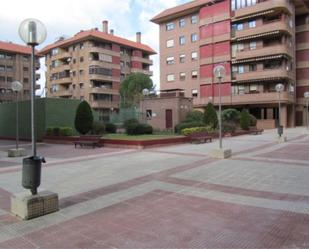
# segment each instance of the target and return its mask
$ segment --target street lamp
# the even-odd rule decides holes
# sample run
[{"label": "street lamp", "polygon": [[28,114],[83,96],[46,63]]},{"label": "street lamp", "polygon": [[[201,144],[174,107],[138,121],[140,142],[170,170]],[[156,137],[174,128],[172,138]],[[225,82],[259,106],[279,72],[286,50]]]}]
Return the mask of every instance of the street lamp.
[{"label": "street lamp", "polygon": [[143,104],[145,97],[149,95],[150,92],[149,89],[146,88],[142,90],[143,97],[142,106],[141,104],[141,109],[142,121],[144,121],[145,123],[146,119],[146,115],[145,114],[145,118],[144,120],[143,111],[143,106],[144,108]]},{"label": "street lamp", "polygon": [[26,19],[20,24],[19,31],[20,38],[28,45],[31,46],[31,130],[32,152],[32,157],[26,158],[23,159],[22,186],[30,190],[33,195],[37,194],[37,188],[40,184],[41,172],[41,163],[46,161],[41,157],[37,157],[36,148],[36,136],[35,113],[35,86],[36,82],[35,71],[35,47],[43,42],[46,38],[47,34],[46,29],[43,23],[36,19]]},{"label": "street lamp", "polygon": [[281,126],[281,93],[282,93],[284,89],[284,85],[280,83],[276,85],[275,88],[278,93],[279,107],[279,112],[278,117],[279,121],[278,128],[278,133],[279,137],[281,137],[283,133],[283,126]]},{"label": "street lamp", "polygon": [[16,152],[19,148],[18,149],[19,145],[18,147],[19,138],[19,115],[18,111],[19,113],[18,106],[19,106],[18,103],[18,93],[23,90],[23,86],[19,81],[15,81],[13,82],[12,83],[12,90],[15,92],[16,96]]},{"label": "street lamp", "polygon": [[219,97],[219,112],[218,116],[219,126],[219,150],[213,150],[212,152],[212,156],[218,158],[224,159],[230,157],[231,155],[231,150],[229,149],[224,150],[222,144],[222,117],[221,98],[221,83],[226,74],[226,70],[224,66],[223,65],[219,65],[215,67],[213,71],[214,76],[218,79],[219,85],[218,89]]},{"label": "street lamp", "polygon": [[309,92],[305,92],[304,95],[304,97],[306,101],[306,116],[307,130],[309,130],[309,115],[308,111],[309,103]]}]

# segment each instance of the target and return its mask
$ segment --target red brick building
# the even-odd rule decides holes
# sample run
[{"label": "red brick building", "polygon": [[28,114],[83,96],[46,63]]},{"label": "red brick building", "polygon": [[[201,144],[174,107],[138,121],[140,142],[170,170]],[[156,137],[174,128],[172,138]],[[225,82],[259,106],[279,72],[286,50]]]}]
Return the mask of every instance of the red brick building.
[{"label": "red brick building", "polygon": [[193,97],[194,108],[202,107],[211,102],[218,104],[218,83],[213,74],[213,68],[220,63],[226,68],[227,73],[222,83],[223,106],[241,109],[246,108],[258,118],[258,126],[266,128],[274,128],[278,117],[278,95],[275,89],[276,84],[281,83],[285,86],[281,97],[282,103],[281,123],[286,126],[302,125],[304,118],[303,92],[309,90],[309,48],[307,44],[309,37],[309,2],[301,0],[197,0],[164,11],[150,20],[160,25],[160,49],[161,89],[165,90],[178,88],[185,89],[186,97]]}]

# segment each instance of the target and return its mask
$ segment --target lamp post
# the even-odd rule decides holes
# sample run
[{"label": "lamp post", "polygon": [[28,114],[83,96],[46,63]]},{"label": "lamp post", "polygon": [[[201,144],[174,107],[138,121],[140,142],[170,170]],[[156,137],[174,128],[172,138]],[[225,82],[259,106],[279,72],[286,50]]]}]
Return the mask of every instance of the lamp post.
[{"label": "lamp post", "polygon": [[304,94],[304,98],[306,101],[306,120],[307,130],[309,130],[309,112],[308,114],[309,110],[308,111],[309,103],[309,92],[305,92]]},{"label": "lamp post", "polygon": [[219,65],[215,67],[213,71],[214,76],[216,77],[219,83],[218,91],[219,95],[219,112],[218,116],[219,126],[219,149],[214,149],[211,153],[213,157],[218,158],[224,159],[230,157],[231,155],[231,150],[229,149],[223,149],[222,142],[222,116],[221,97],[221,83],[223,78],[225,77],[226,73],[225,67],[223,65]]},{"label": "lamp post", "polygon": [[281,126],[281,94],[284,89],[284,85],[280,83],[276,85],[275,88],[278,93],[278,103],[279,107],[278,120],[279,118],[278,125],[278,133],[279,137],[281,137],[283,133],[283,126]]},{"label": "lamp post", "polygon": [[[142,90],[143,97],[143,101],[141,102],[144,103],[142,102],[144,101],[146,96],[148,96],[150,92],[149,89],[146,88]],[[146,114],[144,119],[143,112],[143,106],[144,108],[143,104],[142,104],[141,107],[142,111],[141,109],[142,119],[142,121],[146,122]]]},{"label": "lamp post", "polygon": [[22,180],[22,184],[24,188],[30,189],[33,195],[37,194],[37,188],[40,184],[41,172],[41,163],[45,161],[43,157],[37,157],[36,146],[36,135],[35,112],[35,86],[36,82],[35,71],[35,47],[43,42],[46,38],[47,33],[45,27],[41,21],[34,19],[26,19],[20,24],[19,29],[19,33],[20,37],[27,45],[31,46],[31,130],[32,152],[32,157],[24,158],[23,163]]},{"label": "lamp post", "polygon": [[16,152],[19,148],[19,145],[18,147],[19,141],[19,113],[18,106],[19,108],[18,101],[18,93],[23,89],[23,85],[18,81],[14,81],[13,83],[12,81],[12,90],[15,92],[16,96]]}]

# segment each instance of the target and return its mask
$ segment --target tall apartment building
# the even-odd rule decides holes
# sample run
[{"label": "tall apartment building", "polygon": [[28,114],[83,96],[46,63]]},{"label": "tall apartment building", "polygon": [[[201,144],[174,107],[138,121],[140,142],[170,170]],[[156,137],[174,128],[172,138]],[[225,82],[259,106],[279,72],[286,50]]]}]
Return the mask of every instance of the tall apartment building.
[{"label": "tall apartment building", "polygon": [[85,31],[81,31],[69,39],[60,40],[42,49],[40,53],[45,56],[47,69],[46,76],[46,80],[49,97],[71,98],[84,100],[88,101],[92,108],[100,113],[100,119],[107,120],[111,112],[117,111],[119,107],[120,97],[119,90],[121,82],[128,74],[135,72],[143,73],[152,76],[152,71],[150,71],[150,67],[153,63],[149,56],[156,54],[154,50],[148,46],[141,43],[141,32],[136,33],[136,42],[121,38],[115,35],[113,30],[108,31],[108,22],[103,20],[103,32],[96,29]]},{"label": "tall apartment building", "polygon": [[[31,79],[31,48],[9,42],[0,41],[0,103],[4,102],[8,102],[15,101],[15,94],[12,92],[11,85],[12,82],[17,80],[23,84],[23,90],[20,94],[19,99],[23,100],[30,99]],[[40,64],[38,58],[37,59],[35,65],[37,71],[40,67]],[[35,78],[38,80],[40,76],[38,73]],[[40,89],[40,86],[36,84],[36,89]]]},{"label": "tall apartment building", "polygon": [[187,97],[192,97],[195,108],[204,107],[209,101],[218,104],[218,83],[213,74],[213,68],[220,64],[224,65],[227,73],[221,85],[222,103],[225,108],[231,107],[240,109],[246,108],[257,117],[259,126],[266,128],[274,128],[278,117],[278,95],[275,89],[276,84],[280,83],[284,84],[284,90],[281,96],[282,107],[281,116],[281,121],[284,126],[291,126],[304,124],[305,112],[303,102],[303,92],[309,90],[309,49],[307,41],[309,41],[309,2],[304,0],[197,0],[164,11],[153,18],[151,21],[160,25],[160,47],[161,89],[184,89]]}]

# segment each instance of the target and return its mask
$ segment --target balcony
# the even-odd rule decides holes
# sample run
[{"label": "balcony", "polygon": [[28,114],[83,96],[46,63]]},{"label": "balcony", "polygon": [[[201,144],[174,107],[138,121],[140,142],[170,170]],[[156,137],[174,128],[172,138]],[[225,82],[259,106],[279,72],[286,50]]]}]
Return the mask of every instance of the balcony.
[{"label": "balcony", "polygon": [[90,53],[102,53],[108,55],[115,56],[119,56],[119,52],[116,52],[112,50],[106,49],[101,47],[97,47],[93,46],[94,47],[90,47],[89,50]]},{"label": "balcony", "polygon": [[252,6],[236,10],[235,11],[234,18],[237,19],[249,17],[254,14],[260,13],[274,9],[279,9],[287,11],[291,16],[294,12],[292,6],[289,4],[287,0],[267,0],[269,1],[262,2]]},{"label": "balcony", "polygon": [[153,72],[151,71],[140,69],[135,68],[131,68],[131,72],[134,73],[141,73],[151,76],[153,76]]},{"label": "balcony", "polygon": [[233,75],[232,79],[233,81],[242,82],[246,82],[262,80],[268,80],[279,79],[288,78],[293,80],[295,77],[292,72],[288,71],[284,70],[286,69],[278,68],[280,69],[271,69],[256,71],[243,73],[241,74],[237,74]]},{"label": "balcony", "polygon": [[0,93],[0,101],[15,101],[16,99],[16,98],[15,94],[9,93]]},{"label": "balcony", "polygon": [[72,57],[72,54],[69,52],[59,52],[59,53],[53,56],[52,57],[53,60],[58,60],[67,59]]},{"label": "balcony", "polygon": [[53,92],[52,96],[53,95],[55,97],[69,97],[73,95],[73,90],[69,89],[67,90],[60,90],[56,92]]},{"label": "balcony", "polygon": [[89,74],[89,79],[92,80],[100,80],[110,82],[120,82],[120,77],[115,77],[107,75],[97,74]]},{"label": "balcony", "polygon": [[291,57],[293,57],[292,50],[287,47],[286,45],[280,45],[277,45],[259,48],[251,50],[243,51],[237,51],[235,55],[234,59],[239,60],[247,59],[252,58],[263,57],[272,55],[285,54]]},{"label": "balcony", "polygon": [[284,21],[278,20],[280,21],[275,21],[267,23],[265,23],[261,26],[257,26],[257,27],[240,30],[232,31],[235,32],[235,38],[238,40],[244,40],[254,38],[258,36],[262,36],[262,34],[264,34],[277,31],[282,32],[289,33],[292,37],[293,33],[293,32],[292,28],[290,28],[288,23]]},{"label": "balcony", "polygon": [[110,101],[106,100],[98,101],[95,100],[91,101],[91,107],[94,108],[119,108],[119,104],[118,101]]},{"label": "balcony", "polygon": [[153,65],[153,61],[150,59],[139,57],[134,56],[130,58],[132,59],[130,60],[143,63],[151,65]]},{"label": "balcony", "polygon": [[111,89],[113,88],[103,87],[94,87],[90,89],[90,93],[95,94],[106,94],[119,95],[119,90]]},{"label": "balcony", "polygon": [[[253,104],[251,105],[266,104],[277,104],[278,102],[279,97],[277,92],[266,92],[262,93],[253,93],[238,95],[222,96],[221,101],[222,105],[248,105]],[[281,93],[281,102],[284,103],[293,103],[294,101],[294,95],[288,92],[285,92]],[[196,106],[203,106],[208,104],[206,103],[211,102],[209,98],[197,98],[193,99],[193,105]],[[219,97],[215,97],[213,103],[216,105],[220,104],[219,103]]]},{"label": "balcony", "polygon": [[90,66],[97,66],[107,68],[116,69],[120,69],[120,65],[114,64],[107,62],[96,60],[91,60],[90,62]]},{"label": "balcony", "polygon": [[69,76],[59,79],[54,80],[50,81],[54,84],[68,84],[72,83],[72,80],[70,76]]}]

